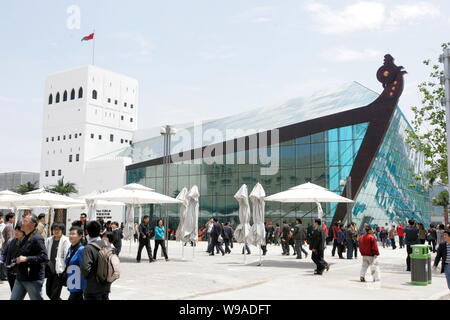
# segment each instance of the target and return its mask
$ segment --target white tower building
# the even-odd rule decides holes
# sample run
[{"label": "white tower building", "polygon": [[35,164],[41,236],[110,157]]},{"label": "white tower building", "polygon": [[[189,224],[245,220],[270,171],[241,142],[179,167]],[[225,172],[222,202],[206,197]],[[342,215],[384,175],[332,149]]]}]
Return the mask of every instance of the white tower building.
[{"label": "white tower building", "polygon": [[[45,85],[42,147],[40,181],[41,187],[56,184],[63,176],[65,182],[74,182],[81,196],[95,191],[107,191],[125,184],[125,166],[131,163],[129,158],[103,157],[101,161],[95,159],[122,149],[132,142],[134,132],[137,128],[138,100],[138,83],[136,79],[89,65],[48,76]],[[115,215],[115,219],[121,219],[120,215]]]}]

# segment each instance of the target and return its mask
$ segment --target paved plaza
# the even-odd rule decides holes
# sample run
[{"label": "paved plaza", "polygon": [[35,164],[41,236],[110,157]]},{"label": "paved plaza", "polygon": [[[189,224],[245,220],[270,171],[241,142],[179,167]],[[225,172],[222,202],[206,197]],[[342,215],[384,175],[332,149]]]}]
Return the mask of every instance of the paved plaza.
[{"label": "paved plaza", "polygon": [[[246,265],[242,253],[242,245],[235,244],[231,254],[223,256],[219,255],[207,256],[205,242],[200,242],[195,249],[195,258],[191,246],[184,247],[185,260],[182,260],[181,244],[173,241],[169,242],[169,263],[159,256],[156,263],[147,263],[145,248],[141,264],[135,262],[137,243],[132,243],[130,252],[129,242],[124,241],[121,256],[121,278],[112,284],[111,300],[170,299],[221,300],[236,299],[240,300],[259,299],[305,299],[309,300],[326,299],[375,299],[385,299],[389,300],[402,299],[416,300],[439,299],[450,299],[450,292],[447,287],[445,277],[439,273],[433,273],[433,283],[425,287],[409,285],[410,273],[405,271],[406,250],[380,249],[381,282],[373,283],[368,274],[366,283],[359,283],[359,275],[361,260],[341,260],[336,256],[331,258],[331,247],[325,251],[325,258],[331,265],[330,271],[321,276],[313,275],[314,265],[310,258],[299,260],[292,256],[282,256],[280,246],[268,246],[268,253],[263,259],[263,266],[258,266],[259,258],[255,247],[251,247],[252,254],[246,257]],[[5,281],[0,287],[0,300],[9,299],[9,287]],[[65,287],[61,298],[67,299],[68,295]]]}]

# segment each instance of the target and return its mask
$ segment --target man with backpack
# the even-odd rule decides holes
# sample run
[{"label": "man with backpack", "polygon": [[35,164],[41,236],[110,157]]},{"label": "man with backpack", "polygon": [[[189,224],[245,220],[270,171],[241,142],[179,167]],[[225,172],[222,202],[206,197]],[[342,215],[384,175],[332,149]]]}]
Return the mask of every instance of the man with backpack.
[{"label": "man with backpack", "polygon": [[101,226],[99,222],[95,221],[89,221],[86,227],[88,234],[88,243],[85,247],[83,255],[83,261],[81,265],[81,273],[83,278],[86,279],[86,287],[84,293],[84,300],[109,300],[109,295],[111,287],[111,283],[119,277],[119,260],[112,247],[107,245],[100,239]]}]

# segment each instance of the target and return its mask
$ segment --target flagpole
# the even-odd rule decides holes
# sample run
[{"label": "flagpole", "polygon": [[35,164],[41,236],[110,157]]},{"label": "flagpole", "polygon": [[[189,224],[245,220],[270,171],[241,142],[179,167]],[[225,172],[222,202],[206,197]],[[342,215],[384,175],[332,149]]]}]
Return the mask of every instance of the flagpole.
[{"label": "flagpole", "polygon": [[92,61],[92,65],[95,65],[95,30],[94,28],[93,35],[94,33],[93,42],[93,50]]}]

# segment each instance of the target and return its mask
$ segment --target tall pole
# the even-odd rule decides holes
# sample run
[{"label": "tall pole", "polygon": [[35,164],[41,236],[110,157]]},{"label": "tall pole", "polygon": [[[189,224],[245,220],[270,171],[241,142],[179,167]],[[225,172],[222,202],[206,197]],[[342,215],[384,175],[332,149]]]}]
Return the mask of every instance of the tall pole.
[{"label": "tall pole", "polygon": [[[450,159],[450,48],[446,48],[440,58],[440,60],[444,65],[444,71],[443,84],[445,88],[445,96],[446,118],[446,123],[447,145],[447,151],[448,159]],[[448,190],[450,193],[450,166],[446,166],[448,167]],[[444,223],[448,224],[448,214],[445,212]]]},{"label": "tall pole", "polygon": [[[352,184],[351,176],[348,176],[347,179],[347,198],[350,199],[352,198],[352,188],[351,184]],[[352,223],[352,215],[353,203],[348,203],[347,210],[347,220],[349,224]]]},{"label": "tall pole", "polygon": [[93,48],[92,61],[92,65],[95,65],[95,38],[96,38],[95,34],[95,30],[94,28],[93,35],[94,33],[93,42]]}]

